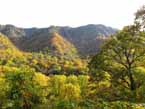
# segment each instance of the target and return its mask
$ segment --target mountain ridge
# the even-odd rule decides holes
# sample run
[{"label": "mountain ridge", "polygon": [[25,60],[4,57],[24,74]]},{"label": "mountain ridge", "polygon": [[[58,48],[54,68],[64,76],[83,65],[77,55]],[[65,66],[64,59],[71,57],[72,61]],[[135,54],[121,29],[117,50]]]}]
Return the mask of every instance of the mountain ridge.
[{"label": "mountain ridge", "polygon": [[[26,45],[32,45],[37,42],[38,43],[37,46],[32,46],[31,52],[36,52],[36,50],[35,49],[40,46],[44,43],[46,43],[45,41],[48,41],[44,39],[48,37],[48,35],[55,33],[59,34],[62,38],[73,45],[78,50],[79,54],[84,55],[88,55],[96,53],[99,49],[99,46],[102,44],[103,40],[112,34],[119,30],[100,24],[94,25],[96,24],[89,24],[87,25],[76,27],[62,26],[52,26],[44,28],[21,28],[11,25],[0,25],[0,32],[7,36],[17,47],[18,48],[22,50],[27,51],[28,48],[29,50],[29,46]],[[46,47],[42,46],[45,48],[48,46],[52,43],[47,43],[48,45],[45,46]],[[44,40],[43,41],[43,42],[40,41]],[[42,49],[44,48],[39,48]],[[28,43],[29,42],[31,43]]]}]

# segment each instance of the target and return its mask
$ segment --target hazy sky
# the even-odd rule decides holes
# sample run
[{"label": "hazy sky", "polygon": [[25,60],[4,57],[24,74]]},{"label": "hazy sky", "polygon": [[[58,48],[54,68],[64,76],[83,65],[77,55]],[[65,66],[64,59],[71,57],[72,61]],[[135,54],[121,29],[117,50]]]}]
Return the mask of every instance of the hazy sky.
[{"label": "hazy sky", "polygon": [[12,24],[21,27],[47,27],[51,25],[66,26],[72,26],[74,27],[82,25],[91,24],[103,24],[117,28],[121,28],[125,25],[127,25],[133,22],[134,17],[134,13],[138,8],[144,4],[145,4],[145,0],[0,0],[0,24]]}]

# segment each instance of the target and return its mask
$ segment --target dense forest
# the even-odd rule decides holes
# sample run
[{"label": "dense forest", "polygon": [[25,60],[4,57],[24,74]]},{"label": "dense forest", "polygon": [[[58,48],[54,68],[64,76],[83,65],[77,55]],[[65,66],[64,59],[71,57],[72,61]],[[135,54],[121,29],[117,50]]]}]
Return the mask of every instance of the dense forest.
[{"label": "dense forest", "polygon": [[[39,45],[34,36],[32,40],[27,40],[26,44],[28,48],[32,48],[36,47],[36,50],[23,50],[15,46],[19,43],[12,43],[17,41],[8,37],[4,34],[0,32],[0,108],[5,109],[145,109],[145,64],[145,6],[142,6],[135,14],[134,24],[126,26],[121,30],[115,30],[113,34],[103,39],[100,34],[99,38],[104,40],[101,46],[95,53],[86,56],[82,56],[74,45],[68,42],[67,39],[62,38],[59,34],[53,31],[50,35],[51,46],[38,51]],[[42,49],[45,44],[39,35],[41,41]],[[24,41],[21,39],[22,43]],[[35,41],[35,43],[31,43]]]}]

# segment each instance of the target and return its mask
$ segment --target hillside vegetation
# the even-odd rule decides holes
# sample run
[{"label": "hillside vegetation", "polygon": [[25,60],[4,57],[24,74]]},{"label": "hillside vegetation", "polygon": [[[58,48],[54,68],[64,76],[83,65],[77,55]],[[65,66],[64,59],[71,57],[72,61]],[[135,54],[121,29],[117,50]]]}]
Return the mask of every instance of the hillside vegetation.
[{"label": "hillside vegetation", "polygon": [[[55,33],[59,35],[63,40],[58,40],[63,42],[60,43],[66,43],[67,41],[67,44],[70,43],[69,45],[74,48],[78,51],[79,55],[84,56],[95,54],[99,49],[100,46],[104,40],[106,38],[110,35],[115,33],[118,30],[116,29],[102,25],[97,25],[89,24],[91,25],[82,26],[74,28],[70,27],[63,27],[55,26],[51,26],[47,28],[31,28],[25,29],[16,27],[12,25],[0,25],[0,32],[6,35],[17,47],[18,48],[24,51],[39,52],[43,50],[44,51],[45,51],[44,48],[47,48],[47,46],[52,52],[53,48],[49,46],[53,46],[53,43],[51,43],[51,36],[55,35],[52,33]],[[72,52],[72,49],[70,49],[70,52]],[[46,53],[47,51],[49,49],[46,49]],[[101,38],[98,38],[99,37]]]}]

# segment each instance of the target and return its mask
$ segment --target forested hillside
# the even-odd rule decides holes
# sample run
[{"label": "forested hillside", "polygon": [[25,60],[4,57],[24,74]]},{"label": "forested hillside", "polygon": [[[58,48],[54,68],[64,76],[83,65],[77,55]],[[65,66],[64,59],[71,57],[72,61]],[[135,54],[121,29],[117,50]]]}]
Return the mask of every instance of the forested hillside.
[{"label": "forested hillside", "polygon": [[145,44],[145,5],[136,12],[134,22],[132,25],[125,26],[121,31],[100,25],[89,25],[76,28],[64,27],[52,27],[39,29],[35,28],[27,29],[18,28],[11,25],[0,26],[0,98],[0,108],[5,109],[85,109],[145,109]]},{"label": "forested hillside", "polygon": [[[49,46],[53,46],[53,43],[51,41],[51,37],[48,37],[55,33],[60,34],[58,35],[62,37],[60,38],[66,40],[65,42],[62,40],[58,40],[63,42],[60,42],[63,43],[64,43],[67,41],[67,44],[70,43],[69,45],[70,45],[75,46],[72,48],[75,48],[78,52],[80,55],[85,56],[94,54],[98,51],[100,46],[105,39],[110,35],[116,32],[118,30],[116,29],[102,25],[88,25],[74,28],[70,27],[63,27],[55,26],[51,26],[47,28],[26,28],[28,29],[20,28],[16,27],[12,25],[1,25],[0,28],[0,32],[4,34],[20,49],[24,51],[38,52],[43,51],[45,52],[44,48],[48,48],[52,51],[53,49],[54,48]],[[71,46],[67,46],[69,47]],[[72,52],[71,50],[70,52]]]}]

